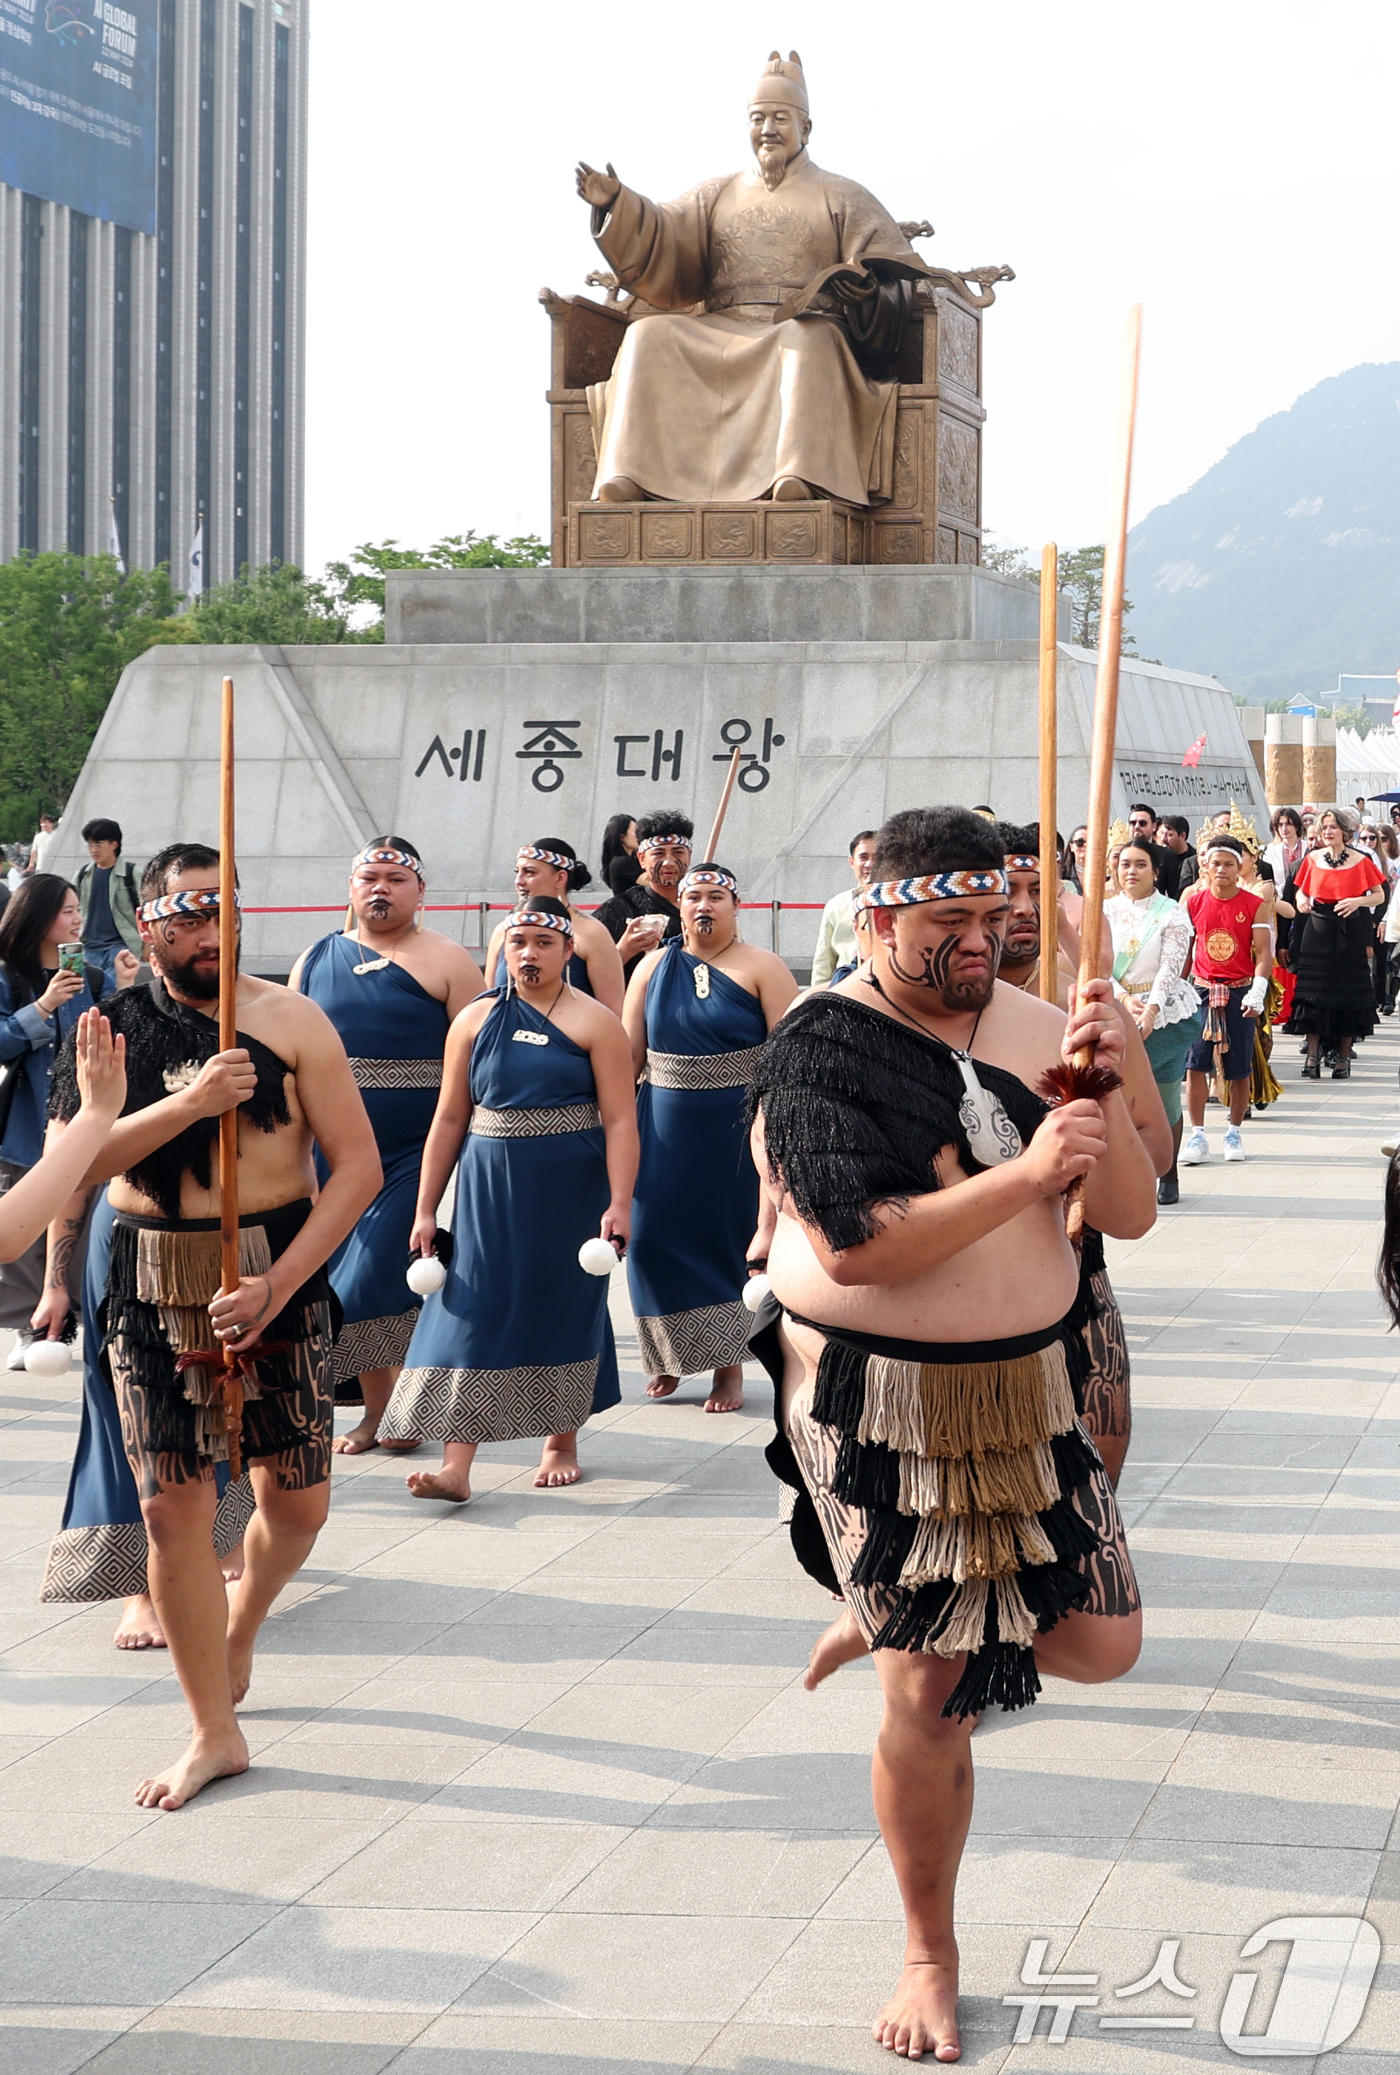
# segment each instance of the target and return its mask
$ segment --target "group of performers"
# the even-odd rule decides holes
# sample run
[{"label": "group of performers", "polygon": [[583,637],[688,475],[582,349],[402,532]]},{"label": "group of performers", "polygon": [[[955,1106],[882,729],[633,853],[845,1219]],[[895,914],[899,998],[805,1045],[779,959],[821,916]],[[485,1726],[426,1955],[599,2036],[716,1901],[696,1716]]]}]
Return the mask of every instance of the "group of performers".
[{"label": "group of performers", "polygon": [[[85,1418],[69,1499],[44,1588],[47,1599],[133,1598],[126,1638],[168,1642],[194,1723],[186,1753],[137,1788],[142,1805],[172,1809],[248,1760],[236,1717],[262,1618],[307,1555],[327,1511],[335,1380],[359,1377],[365,1415],[337,1445],[348,1453],[440,1443],[441,1466],[408,1476],[415,1496],[461,1504],[482,1443],[541,1438],[540,1487],[577,1480],[579,1428],[620,1396],[606,1280],[579,1262],[589,1240],[625,1255],[649,1396],[668,1398],[687,1374],[711,1374],[709,1411],[737,1409],[750,1340],[774,1376],[778,1432],[769,1460],[791,1485],[794,1548],[844,1605],[814,1653],[809,1684],[871,1649],[885,1690],[875,1801],[910,1916],[909,1963],[877,2032],[900,2051],[956,2052],[952,1890],[971,1800],[970,1730],[981,1710],[1032,1702],[1041,1669],[1086,1682],[1117,1676],[1136,1658],[1139,1602],[1112,1491],[1128,1440],[1127,1356],[1101,1241],[1145,1232],[1172,1141],[1139,1031],[1105,979],[1087,983],[1063,1010],[1036,998],[1040,884],[1035,833],[946,807],[897,815],[878,832],[870,875],[853,903],[854,966],[802,1000],[783,961],[741,941],[735,875],[710,859],[691,867],[691,825],[678,815],[638,825],[641,879],[592,919],[570,907],[584,872],[569,844],[543,837],[518,853],[515,906],[487,947],[486,968],[422,922],[424,863],[402,837],[375,838],[352,862],[346,925],[302,954],[286,987],[239,977],[236,1049],[218,1052],[219,859],[200,844],[170,845],[145,870],[139,923],[153,979],[105,1004],[126,1081],[119,1115],[93,1147],[84,1023],[62,1050],[52,1084],[51,1157],[77,1136],[51,1251],[78,1227],[97,1188],[84,1296]],[[237,1109],[243,1270],[236,1290],[221,1288],[214,1146],[221,1114]],[[1089,1045],[1122,1089],[1049,1106],[1038,1077]],[[1078,1251],[1066,1238],[1063,1193],[1082,1180],[1088,1227]],[[446,1274],[420,1306],[404,1272],[432,1257]],[[236,1435],[221,1386],[229,1348],[245,1399]],[[766,1266],[772,1293],[756,1314],[741,1300],[747,1275]],[[438,1220],[456,1171],[451,1234]]]}]

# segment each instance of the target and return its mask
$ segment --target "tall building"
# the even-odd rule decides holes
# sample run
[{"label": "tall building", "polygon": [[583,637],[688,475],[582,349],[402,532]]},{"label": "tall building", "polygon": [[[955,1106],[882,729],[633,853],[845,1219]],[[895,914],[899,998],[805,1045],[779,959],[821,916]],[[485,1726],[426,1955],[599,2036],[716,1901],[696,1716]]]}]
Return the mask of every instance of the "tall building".
[{"label": "tall building", "polygon": [[115,538],[129,567],[169,563],[177,589],[190,589],[190,555],[202,527],[203,583],[223,582],[245,564],[300,560],[303,527],[305,166],[308,0],[0,0],[0,560],[25,550],[106,551]]}]

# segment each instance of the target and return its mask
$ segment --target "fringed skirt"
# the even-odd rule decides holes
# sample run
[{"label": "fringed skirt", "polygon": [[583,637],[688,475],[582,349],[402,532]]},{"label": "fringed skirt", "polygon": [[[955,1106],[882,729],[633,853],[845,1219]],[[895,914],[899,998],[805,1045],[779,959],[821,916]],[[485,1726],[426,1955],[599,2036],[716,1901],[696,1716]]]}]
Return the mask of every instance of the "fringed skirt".
[{"label": "fringed skirt", "polygon": [[[155,1220],[119,1213],[113,1230],[105,1324],[105,1353],[119,1409],[124,1446],[142,1497],[154,1496],[162,1486],[213,1477],[215,1464],[230,1458],[222,1350],[215,1343],[207,1306],[221,1286],[219,1227],[216,1220]],[[241,1453],[245,1459],[272,1458],[278,1486],[287,1490],[308,1488],[329,1476],[332,1415],[331,1370],[334,1300],[324,1271],[318,1271],[264,1327],[242,1380]],[[243,1275],[264,1274],[291,1242],[311,1211],[304,1200],[241,1219],[240,1264]]]},{"label": "fringed skirt", "polygon": [[815,1504],[847,1604],[871,1649],[918,1650],[968,1660],[942,1712],[951,1718],[1029,1705],[1040,1691],[1032,1644],[1072,1610],[1126,1615],[1139,1604],[1117,1509],[1099,1457],[1076,1412],[1085,1363],[1082,1338],[1062,1325],[1003,1342],[930,1344],[895,1341],[796,1319],[826,1336],[814,1389],[800,1393],[788,1416],[791,1443]]}]

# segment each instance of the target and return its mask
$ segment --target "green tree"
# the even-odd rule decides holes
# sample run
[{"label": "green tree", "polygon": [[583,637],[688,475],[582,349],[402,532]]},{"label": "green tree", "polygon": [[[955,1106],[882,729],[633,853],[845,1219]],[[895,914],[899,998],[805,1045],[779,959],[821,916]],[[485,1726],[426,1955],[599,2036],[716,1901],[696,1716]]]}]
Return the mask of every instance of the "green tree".
[{"label": "green tree", "polygon": [[173,642],[217,645],[342,643],[359,638],[351,630],[348,612],[335,585],[309,577],[293,564],[275,564],[254,568],[246,566],[236,578],[207,590],[166,631],[163,638]]},{"label": "green tree", "polygon": [[436,568],[537,567],[549,562],[549,546],[535,534],[500,541],[495,535],[478,536],[473,530],[463,535],[446,537],[424,551],[405,547],[395,540],[363,544],[352,551],[348,561],[328,564],[326,580],[333,587],[342,611],[351,612],[368,605],[376,616],[351,638],[382,642],[386,574],[392,570],[408,568]]},{"label": "green tree", "polygon": [[107,704],[125,665],[166,635],[176,603],[167,568],[121,574],[114,557],[51,552],[21,555],[0,566],[0,840],[17,841],[32,834],[39,811],[61,811]]},{"label": "green tree", "polygon": [[[1060,591],[1070,601],[1072,617],[1072,640],[1079,646],[1094,649],[1099,644],[1103,583],[1104,545],[1097,545],[1061,551],[1058,560],[1058,583]],[[1130,656],[1136,655],[1135,642],[1125,623],[1134,606],[1125,591],[1123,602],[1124,627],[1120,653]]]}]

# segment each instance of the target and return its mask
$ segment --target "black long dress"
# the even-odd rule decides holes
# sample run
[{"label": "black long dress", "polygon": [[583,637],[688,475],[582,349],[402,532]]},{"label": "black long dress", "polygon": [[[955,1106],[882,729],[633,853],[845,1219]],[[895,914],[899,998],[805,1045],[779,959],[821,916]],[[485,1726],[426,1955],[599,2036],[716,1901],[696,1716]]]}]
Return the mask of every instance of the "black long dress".
[{"label": "black long dress", "polygon": [[1315,852],[1304,858],[1288,881],[1284,900],[1296,908],[1296,892],[1303,891],[1312,903],[1309,913],[1295,921],[1290,932],[1290,957],[1298,979],[1288,1029],[1299,1036],[1317,1035],[1325,1044],[1370,1036],[1377,1023],[1376,1000],[1369,955],[1374,942],[1374,921],[1371,911],[1360,908],[1347,917],[1337,917],[1336,902],[1355,897],[1384,882],[1376,860],[1348,849],[1340,865],[1331,865],[1325,852]]}]

